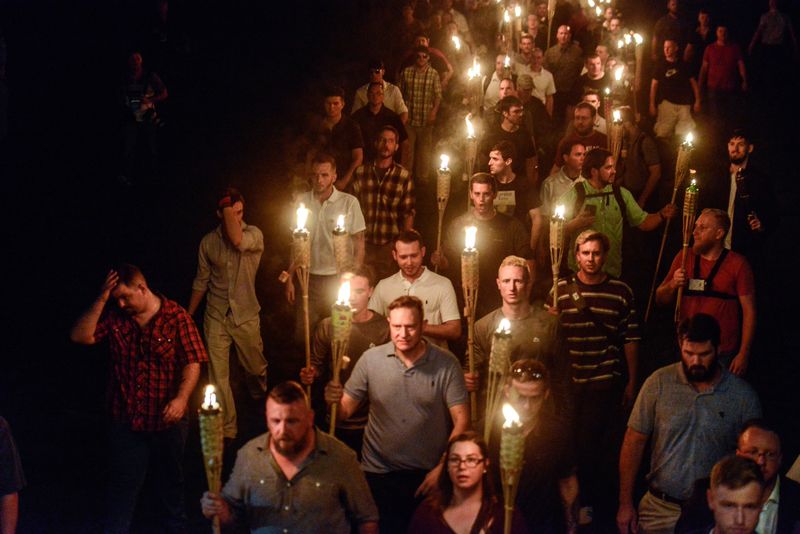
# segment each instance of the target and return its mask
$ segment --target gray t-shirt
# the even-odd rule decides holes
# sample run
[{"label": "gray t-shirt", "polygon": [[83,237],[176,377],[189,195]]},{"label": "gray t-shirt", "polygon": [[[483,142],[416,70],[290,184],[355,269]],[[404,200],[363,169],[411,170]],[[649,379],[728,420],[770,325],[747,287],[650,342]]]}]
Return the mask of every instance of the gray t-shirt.
[{"label": "gray t-shirt", "polygon": [[449,408],[467,402],[467,394],[462,371],[456,356],[428,342],[426,350],[413,367],[407,368],[395,354],[394,344],[390,342],[367,350],[359,360],[345,386],[345,392],[358,401],[369,400],[370,406],[362,453],[362,467],[366,472],[381,473],[403,470],[430,470],[437,464],[446,445],[453,426]]},{"label": "gray t-shirt", "polygon": [[761,406],[755,391],[743,380],[723,369],[720,381],[709,391],[699,392],[689,383],[679,362],[659,369],[646,380],[636,400],[628,424],[631,429],[652,437],[651,465],[647,478],[651,485],[675,498],[686,499],[692,492],[694,480],[708,476],[714,464],[723,457],[735,451],[738,431],[747,420],[761,416]]}]

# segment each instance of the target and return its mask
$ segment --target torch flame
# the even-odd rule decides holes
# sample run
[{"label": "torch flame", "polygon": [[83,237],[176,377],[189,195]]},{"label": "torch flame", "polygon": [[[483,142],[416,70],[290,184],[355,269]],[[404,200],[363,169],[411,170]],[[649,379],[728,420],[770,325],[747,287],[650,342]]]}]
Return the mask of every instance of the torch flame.
[{"label": "torch flame", "polygon": [[345,230],[345,216],[344,214],[340,214],[337,218],[336,225],[335,229],[341,231]]},{"label": "torch flame", "polygon": [[507,8],[504,10],[503,19],[505,23],[510,23],[510,14]]},{"label": "torch flame", "polygon": [[350,281],[346,281],[342,283],[339,289],[337,298],[336,305],[345,306],[350,306],[350,296],[351,292],[350,285]]},{"label": "torch flame", "polygon": [[606,96],[610,95],[611,91],[609,87],[606,87],[604,90],[604,92]]},{"label": "torch flame", "polygon": [[476,239],[477,227],[473,226],[465,227],[465,250],[474,250],[475,248]]},{"label": "torch flame", "polygon": [[596,6],[595,9],[596,16],[598,17],[602,16],[602,9],[600,6]]},{"label": "torch flame", "polygon": [[565,215],[565,206],[563,205],[557,205],[554,210],[554,217],[562,219],[564,219]]},{"label": "torch flame", "polygon": [[644,40],[642,36],[638,33],[634,33],[633,36],[634,42],[635,40],[636,45],[642,45]]},{"label": "torch flame", "polygon": [[506,335],[510,334],[511,325],[509,320],[507,318],[503,318],[500,322],[496,330],[496,333]]},{"label": "torch flame", "polygon": [[442,171],[446,171],[450,169],[448,169],[449,161],[449,156],[441,153],[440,158],[441,163],[440,166],[440,170]]},{"label": "torch flame", "polygon": [[475,137],[475,130],[473,125],[470,119],[471,119],[471,114],[468,114],[465,118],[466,125],[467,129],[467,138],[470,139],[474,139]]},{"label": "torch flame", "polygon": [[595,8],[596,3],[592,0],[588,0],[588,4],[590,8]]},{"label": "torch flame", "polygon": [[455,35],[453,35],[452,38],[453,43],[456,50],[460,50],[461,48],[461,43],[459,37]]},{"label": "torch flame", "polygon": [[613,110],[612,114],[613,118],[613,122],[617,123],[620,122],[621,122],[621,114],[620,110],[616,109],[617,110]]},{"label": "torch flame", "polygon": [[624,66],[619,66],[619,67],[615,69],[614,74],[615,79],[618,83],[621,80],[624,72]]},{"label": "torch flame", "polygon": [[516,6],[515,4],[514,11],[515,17],[520,18],[521,16],[521,8],[518,3]]},{"label": "torch flame", "polygon": [[504,62],[504,68],[510,68],[511,64],[511,60],[509,56],[507,55],[505,55]]},{"label": "torch flame", "polygon": [[503,417],[505,421],[502,428],[510,428],[513,426],[521,426],[520,417],[516,410],[509,404],[505,403],[502,408]]},{"label": "torch flame", "polygon": [[693,143],[694,139],[693,133],[692,132],[688,132],[685,138],[685,142],[687,145],[691,145]]},{"label": "torch flame", "polygon": [[204,401],[201,408],[208,410],[209,409],[218,409],[219,405],[216,400],[215,387],[210,384],[205,387],[204,393]]},{"label": "torch flame", "polygon": [[625,34],[624,37],[625,44],[628,45],[631,43],[632,39],[631,35],[629,34]]},{"label": "torch flame", "polygon": [[306,225],[307,220],[310,212],[302,202],[296,212],[297,218],[297,230],[304,230]]},{"label": "torch flame", "polygon": [[620,38],[617,42],[617,45],[618,49],[622,49],[624,46],[624,41],[621,39]]}]

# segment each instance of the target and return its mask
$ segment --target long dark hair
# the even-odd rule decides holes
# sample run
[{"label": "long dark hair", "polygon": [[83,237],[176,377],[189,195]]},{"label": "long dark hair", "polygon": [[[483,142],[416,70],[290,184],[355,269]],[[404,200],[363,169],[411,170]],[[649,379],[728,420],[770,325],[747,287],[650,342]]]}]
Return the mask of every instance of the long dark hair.
[{"label": "long dark hair", "polygon": [[[453,483],[450,477],[447,462],[454,444],[461,442],[473,442],[478,446],[484,459],[488,459],[489,455],[488,446],[480,435],[473,431],[468,431],[453,437],[448,444],[445,455],[445,463],[438,480],[437,489],[430,498],[431,507],[441,516],[446,508],[451,506],[453,498]],[[482,484],[481,507],[474,523],[470,531],[471,534],[477,534],[483,531],[488,531],[491,526],[494,510],[499,506],[487,468],[482,475]]]}]

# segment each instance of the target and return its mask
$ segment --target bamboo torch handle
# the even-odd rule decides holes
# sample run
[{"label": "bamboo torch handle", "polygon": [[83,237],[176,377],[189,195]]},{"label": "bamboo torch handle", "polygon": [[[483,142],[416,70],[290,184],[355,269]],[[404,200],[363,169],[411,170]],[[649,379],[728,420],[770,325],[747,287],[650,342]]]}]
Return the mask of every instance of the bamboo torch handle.
[{"label": "bamboo torch handle", "polygon": [[[310,333],[309,300],[307,283],[303,289],[304,332],[305,340],[305,351],[306,367],[311,368],[311,352]],[[306,385],[306,391],[308,398],[309,407],[310,407],[311,391],[311,385]]]}]

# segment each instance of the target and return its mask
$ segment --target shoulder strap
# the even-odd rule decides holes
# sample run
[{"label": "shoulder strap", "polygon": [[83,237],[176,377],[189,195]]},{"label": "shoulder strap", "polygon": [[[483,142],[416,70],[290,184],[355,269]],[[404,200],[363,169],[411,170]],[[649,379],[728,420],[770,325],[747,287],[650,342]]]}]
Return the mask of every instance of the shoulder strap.
[{"label": "shoulder strap", "polygon": [[[690,296],[712,297],[727,300],[737,300],[738,296],[725,293],[718,291],[712,289],[712,284],[715,277],[720,269],[723,262],[729,253],[728,248],[723,250],[713,267],[705,281],[704,287],[704,291],[692,290],[687,290],[686,294]],[[695,254],[694,258],[693,279],[700,279],[700,265],[701,259],[700,255]]]},{"label": "shoulder strap", "polygon": [[583,182],[579,182],[574,184],[576,194],[576,198],[574,207],[573,212],[573,216],[577,216],[580,212],[585,202],[586,196],[586,191],[585,186]]},{"label": "shoulder strap", "polygon": [[581,293],[575,276],[570,276],[567,286],[568,295],[578,311],[595,324],[595,326],[604,332],[609,342],[613,344],[618,341],[618,333],[612,329],[606,324],[601,321],[592,311],[586,300]]},{"label": "shoulder strap", "polygon": [[628,227],[628,220],[626,206],[625,202],[622,196],[620,186],[615,183],[612,186],[612,192],[620,210],[622,220],[623,224],[623,228]]}]

